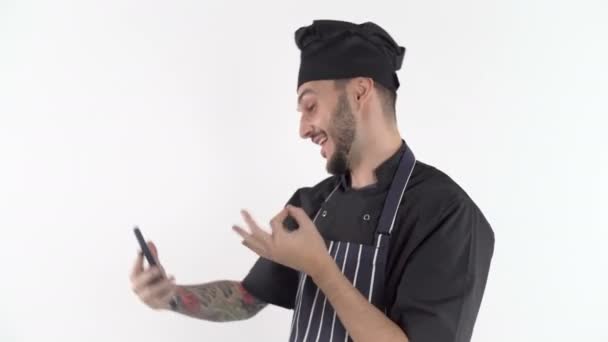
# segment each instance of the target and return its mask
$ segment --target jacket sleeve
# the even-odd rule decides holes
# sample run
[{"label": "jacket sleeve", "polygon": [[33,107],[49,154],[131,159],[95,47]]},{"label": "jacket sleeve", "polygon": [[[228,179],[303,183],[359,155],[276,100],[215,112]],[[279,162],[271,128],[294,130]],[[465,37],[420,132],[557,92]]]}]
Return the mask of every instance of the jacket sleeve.
[{"label": "jacket sleeve", "polygon": [[[299,272],[293,269],[264,258],[259,257],[242,282],[243,287],[255,297],[261,301],[289,309],[293,309],[299,280]],[[312,205],[308,195],[307,187],[296,191],[287,203],[295,206],[302,207],[309,215],[312,210]]]},{"label": "jacket sleeve", "polygon": [[487,279],[494,248],[494,234],[491,227],[475,204],[469,199],[460,199],[449,206],[438,217],[436,223],[412,254],[400,279],[394,302],[391,309],[391,315],[406,333],[412,342],[461,342],[470,341],[484,291]]}]

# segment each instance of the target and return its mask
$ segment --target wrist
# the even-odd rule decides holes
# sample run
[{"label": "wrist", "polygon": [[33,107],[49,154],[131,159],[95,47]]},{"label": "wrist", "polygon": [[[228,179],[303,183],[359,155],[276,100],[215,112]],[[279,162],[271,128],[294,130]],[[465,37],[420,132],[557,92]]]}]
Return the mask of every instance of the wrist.
[{"label": "wrist", "polygon": [[316,263],[317,266],[311,271],[309,275],[312,279],[318,286],[322,283],[326,282],[337,270],[337,266],[333,258],[328,254],[324,254]]},{"label": "wrist", "polygon": [[176,287],[173,294],[169,299],[165,305],[164,309],[168,310],[169,311],[180,312],[182,305],[180,293],[180,292],[184,290],[179,286],[176,286]]},{"label": "wrist", "polygon": [[178,296],[176,295],[175,295],[171,297],[168,304],[168,310],[178,312],[179,310],[178,300]]}]

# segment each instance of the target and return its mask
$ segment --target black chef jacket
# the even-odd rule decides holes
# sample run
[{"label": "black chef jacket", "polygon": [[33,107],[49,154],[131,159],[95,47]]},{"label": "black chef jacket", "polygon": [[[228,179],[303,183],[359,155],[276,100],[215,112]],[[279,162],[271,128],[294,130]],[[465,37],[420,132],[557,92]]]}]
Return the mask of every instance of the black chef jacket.
[{"label": "black chef jacket", "polygon": [[[484,291],[494,248],[494,234],[490,225],[478,207],[462,188],[443,172],[430,165],[417,161],[400,205],[390,241],[386,273],[385,288],[388,317],[401,327],[413,342],[458,342],[470,340]],[[401,149],[381,164],[375,171],[377,182],[367,187],[356,189],[351,188],[348,174],[328,177],[314,186],[299,188],[287,203],[302,207],[312,219],[325,199],[339,182],[340,186],[328,201],[326,216],[319,215],[315,224],[325,239],[372,244],[375,231],[388,190],[406,144],[402,142]],[[259,257],[243,281],[243,286],[255,297],[265,302],[293,310],[298,282],[298,271]]]}]

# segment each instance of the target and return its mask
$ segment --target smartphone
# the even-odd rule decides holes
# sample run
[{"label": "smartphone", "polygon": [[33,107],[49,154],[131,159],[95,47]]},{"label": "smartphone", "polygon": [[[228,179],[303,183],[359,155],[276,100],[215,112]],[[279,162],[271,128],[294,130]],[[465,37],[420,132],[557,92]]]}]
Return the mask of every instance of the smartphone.
[{"label": "smartphone", "polygon": [[134,228],[134,233],[142,251],[147,261],[150,266],[155,266],[157,265],[156,261],[147,244],[140,230],[136,225]]}]

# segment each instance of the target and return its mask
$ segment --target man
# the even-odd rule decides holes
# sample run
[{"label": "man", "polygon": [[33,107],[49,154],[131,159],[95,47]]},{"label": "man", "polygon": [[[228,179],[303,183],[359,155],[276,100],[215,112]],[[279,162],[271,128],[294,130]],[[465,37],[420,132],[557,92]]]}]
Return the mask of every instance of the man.
[{"label": "man", "polygon": [[141,255],[137,258],[132,277],[134,290],[147,305],[157,309],[167,309],[204,320],[221,321],[242,320],[253,316],[269,303],[294,310],[290,341],[391,341],[438,342],[469,341],[483,296],[494,247],[494,234],[483,214],[467,194],[448,176],[432,166],[416,160],[412,150],[401,137],[396,124],[395,102],[399,81],[395,71],[400,69],[405,51],[380,27],[370,22],[359,25],[340,21],[319,20],[296,31],[296,42],[302,54],[298,80],[298,109],[301,113],[300,135],[319,145],[331,176],[311,187],[302,187],[295,192],[284,209],[272,219],[269,231],[259,226],[246,211],[241,212],[248,228],[232,227],[243,238],[243,244],[261,256],[243,281],[218,281],[192,286],[179,286],[159,268],[143,269]]}]

